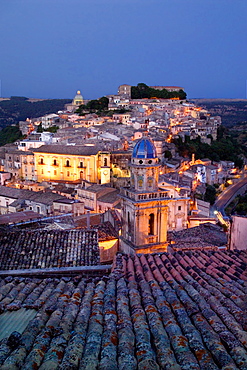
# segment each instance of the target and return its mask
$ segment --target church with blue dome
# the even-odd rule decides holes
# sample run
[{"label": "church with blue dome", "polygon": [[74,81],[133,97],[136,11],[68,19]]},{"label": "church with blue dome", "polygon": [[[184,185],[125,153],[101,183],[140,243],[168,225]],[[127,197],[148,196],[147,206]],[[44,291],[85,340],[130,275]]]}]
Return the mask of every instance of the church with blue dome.
[{"label": "church with blue dome", "polygon": [[130,187],[121,189],[122,206],[123,214],[123,229],[121,241],[121,249],[126,252],[137,251],[145,251],[147,252],[156,250],[160,248],[166,248],[167,242],[167,230],[168,204],[167,194],[163,191],[159,190],[158,185],[158,181],[160,166],[155,147],[151,139],[147,137],[142,137],[134,146],[131,158],[130,167],[131,176]]},{"label": "church with blue dome", "polygon": [[131,175],[129,187],[122,188],[120,193],[122,206],[122,232],[120,245],[120,249],[126,253],[130,253],[134,251],[138,253],[150,253],[154,252],[167,251],[167,230],[180,230],[187,227],[187,211],[189,198],[179,195],[179,191],[171,184],[159,184],[159,175],[161,170],[161,166],[157,155],[155,146],[151,138],[145,136],[137,141],[133,149],[131,159],[129,165]]},{"label": "church with blue dome", "polygon": [[144,137],[137,142],[133,150],[132,157],[132,158],[136,158],[143,159],[141,158],[149,159],[156,158],[157,156],[155,147],[151,140],[146,137]]}]

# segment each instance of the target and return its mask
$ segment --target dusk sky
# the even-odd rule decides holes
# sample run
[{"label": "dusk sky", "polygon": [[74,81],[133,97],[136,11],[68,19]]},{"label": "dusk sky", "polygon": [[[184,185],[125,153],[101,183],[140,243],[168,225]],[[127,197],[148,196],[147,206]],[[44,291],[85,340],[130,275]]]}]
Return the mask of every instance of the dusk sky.
[{"label": "dusk sky", "polygon": [[73,98],[78,88],[86,99],[97,98],[104,95],[116,93],[119,85],[124,83],[134,85],[141,82],[151,85],[174,85],[184,87],[189,98],[246,98],[247,72],[247,0],[60,0],[2,0],[0,10],[1,51],[0,63],[1,97],[8,97],[14,95],[41,98]]}]

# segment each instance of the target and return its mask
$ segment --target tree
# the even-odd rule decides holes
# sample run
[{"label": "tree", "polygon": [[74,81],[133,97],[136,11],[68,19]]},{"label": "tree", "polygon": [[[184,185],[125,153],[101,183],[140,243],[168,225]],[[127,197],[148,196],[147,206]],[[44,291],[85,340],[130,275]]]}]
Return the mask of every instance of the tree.
[{"label": "tree", "polygon": [[8,143],[11,143],[23,138],[18,126],[7,126],[0,131],[0,146],[2,146]]},{"label": "tree", "polygon": [[211,205],[214,204],[214,203],[216,199],[216,191],[215,187],[211,185],[207,185],[206,190],[204,197],[204,201],[210,202]]},{"label": "tree", "polygon": [[169,161],[172,157],[172,155],[171,151],[167,150],[165,150],[164,155],[164,157],[168,159]]},{"label": "tree", "polygon": [[42,133],[44,131],[42,126],[42,122],[41,121],[37,128],[37,133]]}]

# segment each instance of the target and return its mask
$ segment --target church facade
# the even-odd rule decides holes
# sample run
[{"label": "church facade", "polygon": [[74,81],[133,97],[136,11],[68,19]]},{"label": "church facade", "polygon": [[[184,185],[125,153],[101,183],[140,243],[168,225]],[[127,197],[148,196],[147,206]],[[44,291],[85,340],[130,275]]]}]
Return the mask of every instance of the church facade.
[{"label": "church facade", "polygon": [[[129,253],[134,250],[139,253],[146,252],[163,251],[167,249],[167,233],[168,229],[172,224],[176,230],[176,221],[179,213],[180,223],[179,221],[180,228],[187,226],[187,208],[188,198],[181,198],[174,189],[160,189],[158,186],[158,180],[160,167],[154,144],[149,138],[145,137],[136,143],[132,154],[130,166],[131,176],[131,184],[129,188],[122,188],[121,192],[123,219],[123,226],[121,240],[121,250]],[[179,206],[176,205],[179,201]]]}]

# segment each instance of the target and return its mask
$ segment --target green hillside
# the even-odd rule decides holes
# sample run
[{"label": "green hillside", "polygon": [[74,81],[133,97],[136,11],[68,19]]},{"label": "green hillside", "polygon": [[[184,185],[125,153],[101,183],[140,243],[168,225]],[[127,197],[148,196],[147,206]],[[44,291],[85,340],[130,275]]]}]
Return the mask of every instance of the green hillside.
[{"label": "green hillside", "polygon": [[42,116],[51,113],[55,113],[60,110],[64,110],[64,105],[71,102],[71,99],[54,99],[34,101],[30,101],[25,97],[12,97],[8,100],[4,100],[0,101],[0,129],[13,124],[18,124],[18,122],[27,118],[34,118]]}]

